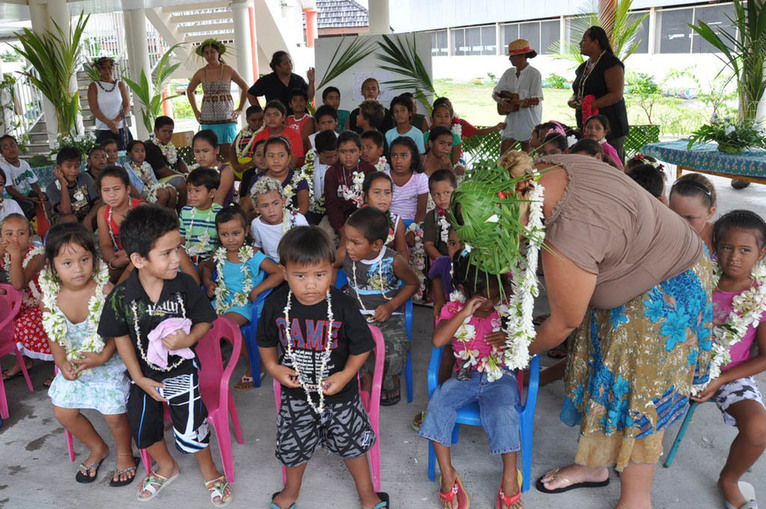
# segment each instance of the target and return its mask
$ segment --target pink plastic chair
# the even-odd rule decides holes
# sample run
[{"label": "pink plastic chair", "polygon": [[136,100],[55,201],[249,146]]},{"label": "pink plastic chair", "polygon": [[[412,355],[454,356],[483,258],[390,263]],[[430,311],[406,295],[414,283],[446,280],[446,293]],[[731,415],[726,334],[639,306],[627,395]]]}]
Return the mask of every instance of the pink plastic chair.
[{"label": "pink plastic chair", "polygon": [[[375,363],[373,375],[372,393],[360,390],[360,398],[365,409],[369,415],[372,427],[377,439],[369,454],[372,473],[372,480],[375,491],[380,491],[381,478],[380,473],[380,445],[379,422],[380,398],[385,358],[385,342],[382,334],[376,326],[368,325],[375,341]],[[281,399],[281,384],[273,379],[273,387],[277,410],[279,414]],[[282,466],[283,484],[286,483],[286,468]]]},{"label": "pink plastic chair", "polygon": [[[232,392],[229,386],[230,379],[240,356],[242,345],[242,337],[239,327],[228,318],[218,316],[210,330],[196,345],[196,352],[202,364],[199,370],[200,391],[208,413],[207,422],[213,426],[219,446],[225,476],[230,483],[235,480],[229,422],[230,414],[237,442],[242,445],[243,439]],[[220,344],[222,338],[232,343],[232,353],[229,361],[224,368]],[[141,449],[141,456],[148,476],[151,466],[151,459],[146,449]]]},{"label": "pink plastic chair", "polygon": [[[0,284],[0,288],[6,291],[5,295],[0,295],[0,358],[11,353],[15,353],[18,362],[29,389],[32,393],[34,390],[23,357],[17,347],[14,334],[14,325],[15,319],[19,312],[21,306],[23,295],[21,291],[15,289],[9,284]],[[2,370],[0,367],[0,418],[5,419],[9,419],[9,410],[4,383],[2,380]]]}]

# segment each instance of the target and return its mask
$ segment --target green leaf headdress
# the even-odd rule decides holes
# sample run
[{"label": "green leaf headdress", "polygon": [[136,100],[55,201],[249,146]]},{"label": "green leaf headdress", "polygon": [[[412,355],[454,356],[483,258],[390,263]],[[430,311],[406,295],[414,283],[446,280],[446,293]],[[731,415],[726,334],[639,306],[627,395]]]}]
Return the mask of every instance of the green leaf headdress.
[{"label": "green leaf headdress", "polygon": [[194,52],[199,56],[203,56],[203,51],[206,46],[211,46],[217,50],[219,54],[219,57],[221,57],[225,54],[227,49],[226,45],[222,42],[214,38],[208,38],[198,45]]}]

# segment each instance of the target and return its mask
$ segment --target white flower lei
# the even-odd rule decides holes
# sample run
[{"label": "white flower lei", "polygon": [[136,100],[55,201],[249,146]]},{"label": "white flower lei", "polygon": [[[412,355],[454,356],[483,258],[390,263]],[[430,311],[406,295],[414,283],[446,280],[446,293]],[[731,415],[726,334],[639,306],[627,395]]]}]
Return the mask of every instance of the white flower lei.
[{"label": "white flower lei", "polygon": [[296,191],[301,181],[306,180],[308,185],[310,198],[311,198],[311,189],[313,186],[313,182],[309,181],[303,171],[293,171],[292,177],[289,183],[283,187],[283,195],[286,201],[286,208],[292,210],[293,210],[292,198],[296,195],[297,191]]},{"label": "white flower lei", "polygon": [[307,182],[309,186],[309,210],[317,214],[324,214],[326,211],[324,194],[318,197],[314,194],[314,176],[317,153],[314,148],[306,154],[305,162],[301,169],[302,176]]},{"label": "white flower lei", "polygon": [[[208,231],[206,229],[198,238],[199,245],[188,247],[186,247],[187,253],[192,256],[200,255],[206,253],[209,245],[212,239]],[[185,240],[185,244],[191,242],[192,234],[191,232],[193,227],[197,212],[197,208],[192,206],[189,218],[189,226],[186,231]],[[208,217],[214,208],[212,206],[206,213]],[[212,217],[216,217],[214,213]]]},{"label": "white flower lei", "polygon": [[[40,302],[41,296],[33,279],[28,284],[23,295],[23,304],[27,306],[36,306]],[[22,268],[25,269],[34,257],[40,255],[45,255],[44,247],[35,247],[25,253],[22,260]],[[3,256],[3,267],[10,279],[11,263],[10,255],[7,251]]]},{"label": "white flower lei", "polygon": [[[486,372],[488,382],[493,382],[499,379],[503,376],[503,372],[501,368],[505,356],[505,352],[494,347],[489,355],[480,359],[478,357],[480,351],[466,348],[459,352],[453,352],[456,359],[461,359],[465,362],[460,365],[471,367],[475,367],[480,372]],[[454,338],[459,342],[464,343],[468,343],[476,338],[476,331],[475,326],[469,323],[472,316],[467,317],[454,334]],[[450,296],[450,300],[454,302],[458,302],[464,305],[466,300],[465,296],[460,291],[456,290]],[[494,306],[500,318],[508,313],[508,306],[502,303]],[[493,331],[500,331],[502,320],[495,317],[492,321]]]},{"label": "white flower lei", "polygon": [[[299,365],[292,349],[292,345],[291,324],[289,314],[291,307],[292,290],[288,292],[286,307],[284,309],[286,345],[285,354],[290,361],[294,370],[297,374],[298,381],[305,392],[307,397],[307,401],[315,413],[321,415],[324,410],[324,391],[322,386],[325,380],[320,379],[316,385],[309,385],[306,381],[304,375],[300,372]],[[326,295],[327,311],[327,322],[326,345],[321,358],[321,365],[318,377],[324,376],[331,355],[332,335],[332,331],[334,320],[332,309],[331,294],[329,290]],[[319,392],[319,407],[315,405],[310,392]]]},{"label": "white flower lei", "polygon": [[416,296],[418,299],[422,300],[425,288],[425,276],[424,272],[425,268],[425,252],[423,240],[423,229],[422,224],[414,222],[408,226],[406,233],[412,232],[415,237],[415,244],[411,251],[410,264],[415,271],[420,283]]},{"label": "white flower lei", "polygon": [[453,120],[457,118],[457,122],[453,122],[451,125],[451,132],[459,136],[461,140],[462,138],[462,123],[460,122],[460,118],[458,114],[455,114],[455,116]]},{"label": "white flower lei", "polygon": [[[42,324],[49,339],[53,340],[64,348],[66,352],[66,359],[76,368],[72,360],[85,358],[80,352],[101,352],[105,345],[103,338],[98,333],[98,327],[103,307],[106,297],[103,290],[109,279],[108,269],[104,263],[100,263],[99,270],[91,276],[98,283],[95,292],[88,302],[87,335],[83,344],[78,350],[74,350],[71,342],[67,336],[68,329],[65,316],[58,306],[57,298],[61,288],[59,280],[48,268],[44,268],[40,274],[39,281],[42,292],[42,301],[46,309],[42,314]],[[89,369],[79,373],[77,377],[90,371]]]},{"label": "white flower lei", "polygon": [[218,273],[218,282],[215,290],[216,302],[216,314],[223,315],[234,307],[240,307],[246,305],[253,287],[252,275],[247,262],[255,255],[253,246],[243,245],[238,252],[239,261],[241,265],[240,270],[244,275],[241,292],[235,292],[233,296],[231,290],[227,288],[223,277],[224,271],[224,263],[227,258],[227,252],[225,247],[219,247],[216,251],[213,258],[216,264],[216,268]]},{"label": "white flower lei", "polygon": [[[251,150],[255,142],[255,133],[249,127],[245,127],[238,133],[234,140],[233,145],[235,148],[235,152],[237,159],[245,157],[251,157],[247,155]],[[245,147],[241,149],[239,145],[241,140],[244,136],[250,136],[249,142]]]},{"label": "white flower lei", "polygon": [[297,225],[297,213],[286,208],[283,209],[282,232],[282,236]]},{"label": "white flower lei", "polygon": [[[693,385],[692,395],[697,395],[705,389],[709,382],[721,376],[721,368],[731,362],[730,350],[741,341],[747,332],[749,326],[758,327],[762,313],[766,310],[766,264],[759,262],[753,268],[751,276],[755,281],[748,289],[733,298],[731,311],[726,322],[713,327],[712,332],[713,343],[708,382]],[[713,260],[714,268],[714,281],[717,288],[722,272],[717,262]]]},{"label": "white flower lei", "polygon": [[436,214],[437,214],[438,218],[438,223],[440,230],[440,238],[443,243],[448,243],[449,236],[449,232],[450,224],[445,215],[440,215],[437,210]]},{"label": "white flower lei", "polygon": [[[360,296],[357,280],[356,269],[356,263],[352,262],[352,287],[357,298],[361,306],[364,315],[368,323],[371,323],[375,321],[373,317],[366,308]],[[378,263],[378,273],[380,289],[382,296],[389,302],[393,297],[389,297],[384,289],[384,279],[382,269],[382,259]]]},{"label": "white flower lei", "polygon": [[[150,362],[148,359],[142,344],[139,322],[137,302],[134,299],[131,303],[131,308],[133,316],[133,322],[136,335],[136,343],[141,357],[149,367],[155,370],[166,372],[168,372],[176,368],[186,361],[186,358],[181,358],[176,362],[163,368]],[[182,311],[182,318],[187,318],[184,302],[180,293],[176,294],[176,299]]]},{"label": "white flower lei", "polygon": [[339,186],[343,197],[345,200],[353,202],[359,209],[363,204],[363,184],[365,177],[364,172],[358,171],[354,171],[352,174],[352,185],[343,184]]},{"label": "white flower lei", "polygon": [[377,163],[374,165],[377,171],[381,172],[385,172],[386,168],[387,161],[385,157],[386,156],[380,156]]},{"label": "white flower lei", "polygon": [[171,165],[175,165],[178,159],[178,155],[177,150],[174,144],[170,140],[167,144],[163,144],[157,139],[156,135],[152,133],[150,136],[150,140],[158,147],[163,155]]}]

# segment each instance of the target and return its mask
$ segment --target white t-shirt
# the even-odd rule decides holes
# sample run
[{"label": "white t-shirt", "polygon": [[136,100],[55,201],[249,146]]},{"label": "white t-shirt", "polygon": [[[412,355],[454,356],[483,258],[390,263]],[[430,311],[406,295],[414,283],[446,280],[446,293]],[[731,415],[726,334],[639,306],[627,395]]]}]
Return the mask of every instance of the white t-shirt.
[{"label": "white t-shirt", "polygon": [[18,203],[14,199],[8,198],[4,198],[0,197],[0,222],[7,216],[11,214],[16,213],[24,215],[23,211]]},{"label": "white t-shirt", "polygon": [[[517,78],[516,73],[516,68],[512,67],[505,71],[492,92],[498,93],[504,91],[519,94],[519,99],[536,98],[543,99],[542,80],[540,72],[528,64],[520,73]],[[505,120],[506,126],[502,133],[502,138],[525,141],[529,140],[535,125],[541,123],[542,115],[542,101],[538,105],[520,109],[507,115]]]},{"label": "white t-shirt", "polygon": [[[394,182],[392,200],[390,211],[398,215],[405,220],[414,220],[417,210],[417,204],[419,195],[429,193],[428,178],[424,173],[414,172],[411,177],[405,185],[399,188]],[[390,171],[386,172],[390,177]]]},{"label": "white t-shirt", "polygon": [[[309,135],[308,138],[312,149],[315,149],[315,139],[317,135],[317,134],[322,131],[316,131],[316,132]],[[331,131],[336,135],[336,139],[338,137],[338,133],[334,131]]]},{"label": "white t-shirt", "polygon": [[4,160],[0,162],[0,166],[5,174],[6,182],[6,186],[13,186],[19,192],[26,195],[32,190],[31,184],[38,182],[37,176],[31,168],[27,161],[20,159],[18,167],[11,164]]},{"label": "white t-shirt", "polygon": [[325,180],[325,176],[327,171],[331,165],[320,163],[317,156],[314,166],[314,172],[313,176],[314,194],[315,200],[324,195]]},{"label": "white t-shirt", "polygon": [[[279,263],[278,245],[283,235],[281,223],[276,225],[269,225],[261,221],[260,217],[256,217],[251,224],[251,230],[254,240],[254,246],[261,249],[267,257],[271,258],[275,262]],[[305,216],[299,213],[295,213],[295,226],[309,226]]]}]

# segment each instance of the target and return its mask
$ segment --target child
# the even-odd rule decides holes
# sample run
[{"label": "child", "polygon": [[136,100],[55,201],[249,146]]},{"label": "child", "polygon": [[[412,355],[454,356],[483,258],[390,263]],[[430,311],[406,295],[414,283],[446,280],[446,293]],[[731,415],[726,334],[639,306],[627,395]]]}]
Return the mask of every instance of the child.
[{"label": "child", "polygon": [[302,171],[297,171],[289,168],[290,152],[290,143],[283,137],[272,137],[267,140],[264,147],[264,151],[267,167],[266,171],[255,176],[255,182],[266,177],[272,178],[280,182],[284,190],[284,195],[287,201],[286,205],[288,209],[304,215],[308,212],[309,204],[309,180]]},{"label": "child", "polygon": [[200,167],[212,168],[219,173],[219,182],[214,202],[222,206],[226,206],[232,202],[234,198],[234,173],[232,167],[227,163],[220,163],[218,158],[219,154],[218,138],[215,132],[209,129],[205,129],[200,131],[193,136],[193,152],[196,160]]},{"label": "child", "polygon": [[[136,497],[142,501],[150,500],[179,475],[179,467],[170,454],[164,439],[163,403],[168,402],[177,448],[183,453],[195,455],[212,503],[217,506],[228,504],[232,497],[231,487],[215,466],[208,446],[210,433],[206,421],[207,412],[200,395],[197,368],[200,362],[191,348],[207,333],[216,317],[215,311],[192,277],[178,272],[181,241],[176,213],[152,204],[133,209],[122,224],[121,235],[126,252],[135,268],[126,281],[118,285],[107,298],[101,316],[98,332],[104,338],[112,338],[132,380],[127,406],[128,420],[137,446],[150,454],[158,466],[140,484]],[[161,339],[161,345],[157,345],[148,339],[153,332]]]},{"label": "child", "polygon": [[256,180],[256,176],[266,171],[268,167],[265,160],[264,148],[267,140],[263,139],[256,142],[253,151],[253,159],[254,167],[247,170],[243,173],[239,189],[239,204],[248,216],[254,218],[253,203],[250,196],[251,189]]},{"label": "child", "polygon": [[[18,214],[10,214],[3,220],[0,229],[0,254],[3,260],[0,266],[9,276],[9,281],[16,290],[23,291],[24,295],[20,310],[13,327],[13,337],[21,353],[28,358],[49,361],[53,360],[47,336],[42,326],[42,314],[39,305],[40,285],[38,281],[40,271],[46,262],[43,248],[33,246],[31,241],[32,229],[25,216]],[[21,366],[15,361],[13,366],[3,373],[3,379],[7,380],[20,374]],[[53,376],[45,381],[45,387],[50,386]],[[28,369],[32,366],[32,361],[28,360],[26,365]]]},{"label": "child", "polygon": [[18,202],[11,198],[4,198],[3,193],[5,187],[6,181],[5,182],[6,177],[4,172],[0,172],[0,222],[4,218],[11,214],[19,214],[23,215],[24,213]]},{"label": "child", "polygon": [[[108,166],[124,166],[117,160],[119,159],[118,144],[116,140],[109,138],[102,142],[101,147],[104,151],[106,158],[104,165],[104,168]],[[144,184],[134,172],[128,171],[127,173],[130,180],[130,184],[129,191],[132,198],[143,199],[141,192],[143,190]]]},{"label": "child", "polygon": [[[431,397],[426,414],[419,432],[420,436],[432,441],[442,476],[439,494],[444,507],[453,507],[456,499],[457,507],[469,507],[469,502],[461,478],[453,466],[451,458],[452,433],[458,409],[472,402],[478,402],[482,418],[482,426],[487,434],[491,453],[503,455],[503,472],[494,507],[521,508],[516,466],[516,453],[520,447],[518,406],[520,398],[515,375],[502,367],[502,376],[491,382],[488,378],[488,357],[494,355],[495,349],[502,349],[506,338],[500,327],[501,317],[496,308],[500,300],[500,290],[496,277],[490,276],[468,263],[468,257],[456,257],[455,279],[467,302],[450,301],[441,311],[439,323],[433,334],[433,346],[440,347],[451,343],[457,364],[456,374],[436,389]],[[465,324],[473,327],[473,337],[466,336]]]},{"label": "child", "polygon": [[369,77],[364,80],[361,87],[361,93],[365,103],[369,109],[372,103],[377,103],[380,107],[382,114],[378,120],[377,115],[375,123],[366,112],[368,126],[359,124],[359,116],[363,109],[361,105],[350,113],[345,129],[355,131],[360,134],[366,130],[372,128],[377,129],[384,133],[388,130],[394,127],[393,120],[391,113],[377,101],[380,94],[379,84],[376,78]]},{"label": "child", "polygon": [[609,157],[621,168],[623,167],[622,161],[616,149],[607,142],[606,138],[610,130],[609,122],[606,116],[600,114],[596,114],[590,116],[586,121],[584,127],[584,136],[597,142],[601,145],[605,154]]},{"label": "child", "polygon": [[383,172],[377,172],[369,173],[365,178],[363,185],[364,204],[372,206],[386,214],[389,225],[389,232],[384,245],[389,248],[398,252],[408,263],[409,259],[409,251],[406,244],[404,224],[400,217],[389,210],[392,202],[393,194],[393,183],[389,175]]},{"label": "child", "polygon": [[289,156],[291,156],[287,166],[291,168],[296,168],[300,166],[305,154],[303,147],[302,139],[298,133],[292,128],[287,129],[285,125],[286,107],[278,100],[271,100],[266,105],[264,112],[264,116],[265,128],[256,135],[256,141],[273,137],[282,137],[288,140],[291,151]]},{"label": "child", "polygon": [[255,136],[263,127],[263,111],[258,103],[256,104],[247,108],[246,113],[246,118],[247,126],[242,129],[237,135],[232,145],[235,152],[235,156],[232,161],[232,165],[236,178],[243,179],[243,174],[247,171],[257,167],[254,160]]},{"label": "child", "polygon": [[650,164],[644,164],[642,165],[633,165],[632,169],[625,174],[635,181],[642,187],[664,204],[669,205],[667,197],[665,193],[665,173],[654,166]]},{"label": "child", "polygon": [[308,136],[309,145],[306,151],[308,153],[309,150],[316,147],[315,143],[315,139],[319,132],[325,131],[329,131],[333,133],[337,136],[336,129],[338,122],[338,118],[336,110],[327,105],[321,105],[315,112],[314,116],[316,127],[316,131]]},{"label": "child", "polygon": [[408,97],[396,96],[391,103],[391,109],[395,125],[395,127],[385,132],[385,139],[389,146],[397,137],[404,136],[411,138],[415,142],[419,154],[425,154],[424,138],[423,132],[410,124],[413,115],[412,106],[412,102]]},{"label": "child", "polygon": [[450,158],[452,153],[453,133],[445,127],[439,126],[434,126],[429,133],[428,142],[428,149],[423,159],[423,167],[425,175],[429,177],[435,172],[439,170],[443,170],[452,171],[453,165]]},{"label": "child", "polygon": [[[343,269],[349,279],[349,293],[359,301],[363,314],[370,323],[380,328],[385,340],[385,364],[380,405],[387,406],[396,404],[401,398],[398,373],[404,370],[408,355],[409,342],[401,310],[407,300],[415,294],[419,285],[417,277],[404,258],[400,257],[397,252],[385,246],[390,228],[387,215],[373,207],[365,207],[353,213],[345,225],[346,243],[346,253]],[[371,365],[362,380],[362,388],[372,384]]]},{"label": "child", "polygon": [[429,191],[436,207],[426,214],[424,225],[423,242],[426,253],[431,261],[448,254],[448,250],[449,210],[451,195],[457,187],[457,181],[455,175],[452,171],[443,169],[435,172],[428,178]]},{"label": "child", "polygon": [[[55,180],[47,186],[46,191],[55,214],[51,221],[54,225],[58,222],[82,222],[89,231],[95,231],[96,204],[98,197],[93,180],[88,174],[80,171],[82,154],[78,148],[71,146],[64,146],[57,152],[54,174]],[[68,192],[61,192],[64,188]]]},{"label": "child", "polygon": [[360,159],[361,145],[361,140],[358,134],[352,131],[344,131],[337,139],[338,162],[332,165],[327,171],[325,178],[324,194],[328,219],[333,230],[342,240],[343,234],[343,228],[348,218],[363,202],[363,194],[362,187],[365,175],[374,172],[375,168],[369,163]]},{"label": "child", "polygon": [[[201,273],[203,284],[209,298],[215,297],[214,306],[218,315],[227,317],[241,327],[249,323],[253,313],[253,303],[260,294],[279,285],[283,280],[283,276],[276,263],[269,259],[261,252],[253,249],[247,218],[240,207],[233,205],[222,209],[217,213],[215,221],[220,246],[214,255],[215,267],[218,277],[217,282],[213,282],[213,268],[208,264],[202,266]],[[253,386],[253,374],[248,361],[246,372],[235,386],[236,390],[250,390]],[[247,349],[242,349],[242,354],[247,360]]]},{"label": "child", "polygon": [[[439,126],[446,128],[452,132],[453,137],[452,144],[452,150],[450,158],[452,165],[459,164],[462,153],[462,141],[460,135],[451,131],[452,123],[454,114],[453,110],[449,102],[436,100],[434,104],[432,112],[432,128]],[[430,137],[430,133],[424,133],[424,142],[428,144]]]},{"label": "child", "polygon": [[319,131],[314,139],[315,147],[311,153],[311,159],[307,156],[302,172],[313,186],[313,190],[310,199],[308,219],[310,224],[319,225],[332,235],[332,229],[325,215],[326,210],[324,193],[325,177],[328,169],[339,160],[336,146],[337,134],[333,131]]},{"label": "child", "polygon": [[168,183],[177,189],[180,197],[179,204],[183,206],[186,195],[186,183],[183,176],[189,172],[187,165],[179,155],[176,146],[171,142],[174,129],[174,121],[170,117],[160,116],[155,119],[153,134],[145,144],[146,152],[146,160],[152,167],[158,180],[162,183]]},{"label": "child", "polygon": [[533,153],[542,145],[545,138],[552,133],[557,132],[565,138],[573,137],[579,140],[582,136],[580,132],[558,121],[549,121],[535,126],[532,132],[529,143],[529,152]]},{"label": "child", "polygon": [[86,165],[86,173],[90,175],[94,182],[98,181],[101,172],[107,165],[107,159],[105,150],[100,145],[95,145],[89,150]]},{"label": "child", "polygon": [[718,487],[724,497],[726,508],[739,508],[756,507],[754,500],[748,500],[742,491],[740,479],[762,454],[765,448],[766,411],[758,385],[753,377],[766,370],[766,300],[762,286],[764,282],[762,268],[757,267],[766,255],[766,223],[755,213],[744,210],[736,210],[726,214],[715,222],[713,238],[717,256],[722,272],[717,288],[713,293],[713,309],[714,335],[726,330],[726,338],[736,342],[729,350],[730,362],[723,367],[719,377],[710,381],[706,388],[693,399],[701,403],[712,397],[723,414],[724,423],[737,426],[739,432],[731,445],[727,460],[719,476]]},{"label": "child", "polygon": [[362,147],[361,150],[361,158],[375,167],[377,171],[389,171],[390,169],[386,159],[383,155],[385,147],[385,136],[377,130],[367,130],[362,133],[361,138]]},{"label": "child", "polygon": [[100,260],[93,235],[78,223],[63,223],[52,228],[46,238],[47,267],[41,274],[43,321],[53,356],[59,371],[48,392],[54,406],[54,415],[60,423],[89,449],[89,455],[81,464],[75,478],[78,483],[96,482],[100,465],[109,453],[108,447],[81,409],[95,409],[103,415],[114,437],[117,448],[116,470],[109,484],[113,487],[125,486],[133,482],[136,472],[137,463],[133,453],[126,409],[129,383],[125,373],[125,366],[116,350],[113,337],[104,341],[97,333],[100,313],[91,313],[90,309],[101,309],[108,293],[112,290],[106,269]]},{"label": "child", "polygon": [[255,247],[260,249],[272,260],[279,262],[278,245],[285,232],[297,226],[307,226],[308,222],[302,214],[290,210],[285,206],[286,202],[282,185],[277,181],[269,177],[265,177],[257,181],[250,192],[257,216],[251,223],[251,230]]},{"label": "child", "polygon": [[339,134],[347,129],[347,124],[350,113],[348,110],[340,109],[341,101],[341,96],[340,91],[337,87],[331,86],[323,89],[322,98],[323,104],[331,107],[337,112],[337,123],[335,129],[336,133]]},{"label": "child", "polygon": [[714,254],[713,243],[713,225],[709,221],[714,215],[716,210],[717,194],[714,186],[711,181],[701,174],[689,173],[676,180],[670,190],[669,205],[672,210],[688,221],[702,238],[710,254]]},{"label": "child", "polygon": [[142,183],[141,195],[148,203],[154,203],[175,210],[177,199],[177,193],[175,188],[170,184],[164,184],[159,182],[150,164],[145,161],[146,153],[145,143],[135,139],[127,144],[127,150],[128,160],[125,165],[127,170],[132,173],[140,179]]},{"label": "child", "polygon": [[646,155],[638,153],[625,163],[624,170],[626,173],[635,167],[644,164],[649,164],[662,171],[664,167],[657,159],[651,156]]},{"label": "child", "polygon": [[316,126],[313,118],[306,110],[308,99],[307,91],[296,87],[289,92],[289,105],[293,113],[287,116],[287,126],[296,130],[303,142],[304,153],[309,150],[311,146],[308,141],[308,136],[316,131]]},{"label": "child", "polygon": [[27,161],[20,159],[20,149],[16,140],[13,136],[6,134],[0,138],[0,151],[5,161],[0,160],[0,165],[5,177],[5,190],[11,198],[15,199],[21,207],[27,217],[31,219],[36,215],[36,204],[45,201],[46,197],[39,185],[37,177]]},{"label": "child", "polygon": [[411,124],[422,132],[427,132],[430,126],[428,119],[425,115],[419,114],[418,111],[417,100],[412,92],[405,92],[399,95],[403,97],[410,101],[412,106],[412,117]]},{"label": "child", "polygon": [[[286,233],[279,246],[281,264],[288,285],[275,291],[265,302],[256,337],[261,357],[267,371],[282,385],[280,410],[277,422],[276,457],[286,469],[286,482],[283,490],[272,497],[271,508],[293,508],[298,497],[304,471],[316,448],[320,446],[343,458],[354,479],[362,508],[369,509],[389,507],[387,493],[374,493],[366,454],[374,445],[376,438],[359,396],[357,374],[374,346],[372,336],[353,299],[334,288],[332,274],[335,251],[330,238],[319,227],[298,227]],[[310,337],[317,341],[303,341]]]},{"label": "child", "polygon": [[390,149],[391,169],[389,173],[394,184],[394,192],[391,210],[405,220],[413,220],[417,223],[422,223],[425,217],[428,194],[428,178],[422,171],[420,163],[420,156],[414,141],[406,137],[398,137],[392,144]]},{"label": "child", "polygon": [[536,154],[538,157],[562,154],[568,150],[568,141],[566,136],[559,132],[551,132],[545,136],[541,145],[536,150]]},{"label": "child", "polygon": [[191,260],[195,263],[208,258],[212,255],[217,239],[217,231],[215,227],[215,216],[222,206],[214,201],[219,184],[219,175],[217,171],[209,168],[200,167],[192,171],[187,178],[187,205],[182,208],[180,215],[180,233],[184,243],[185,250]]}]

